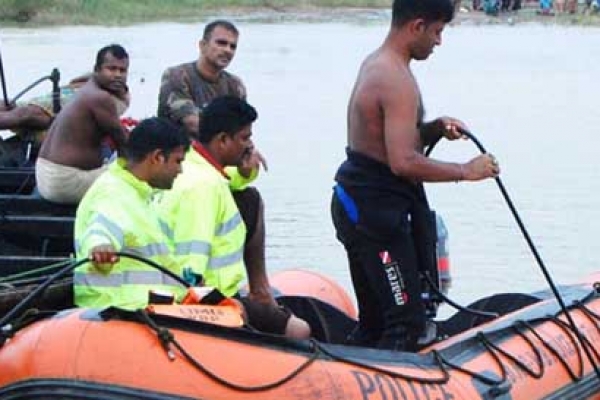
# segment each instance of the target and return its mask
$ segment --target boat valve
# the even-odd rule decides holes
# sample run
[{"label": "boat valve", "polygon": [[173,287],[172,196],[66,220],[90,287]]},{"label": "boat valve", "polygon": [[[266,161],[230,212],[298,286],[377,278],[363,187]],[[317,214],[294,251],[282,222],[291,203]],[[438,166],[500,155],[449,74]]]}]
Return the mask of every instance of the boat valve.
[{"label": "boat valve", "polygon": [[506,382],[501,384],[496,385],[489,389],[487,393],[484,397],[484,398],[489,399],[494,399],[504,395],[510,392],[512,386],[510,383]]},{"label": "boat valve", "polygon": [[171,347],[171,343],[174,339],[173,335],[168,329],[164,328],[159,328],[158,332],[157,332],[159,340],[160,340],[161,344],[165,350],[170,361],[175,361],[175,355]]}]

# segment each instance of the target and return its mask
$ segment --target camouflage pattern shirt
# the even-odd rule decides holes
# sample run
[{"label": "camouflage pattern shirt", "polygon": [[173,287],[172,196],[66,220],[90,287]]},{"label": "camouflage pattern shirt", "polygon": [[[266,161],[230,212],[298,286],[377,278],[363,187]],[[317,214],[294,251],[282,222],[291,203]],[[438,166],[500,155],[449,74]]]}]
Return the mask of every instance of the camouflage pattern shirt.
[{"label": "camouflage pattern shirt", "polygon": [[159,97],[159,103],[157,113],[158,117],[168,118],[181,125],[183,117],[200,113],[205,106],[216,97],[227,95],[235,96],[246,99],[246,89],[240,78],[226,71],[222,71],[216,82],[211,82],[202,77],[196,67],[196,61],[168,68],[162,75]]}]

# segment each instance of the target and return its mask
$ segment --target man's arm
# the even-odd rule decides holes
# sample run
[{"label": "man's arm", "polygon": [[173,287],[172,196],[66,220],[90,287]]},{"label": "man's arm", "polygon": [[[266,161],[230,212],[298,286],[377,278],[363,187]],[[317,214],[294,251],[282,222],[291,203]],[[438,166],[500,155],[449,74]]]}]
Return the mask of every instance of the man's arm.
[{"label": "man's arm", "polygon": [[195,137],[197,136],[199,129],[200,119],[200,115],[199,113],[197,114],[191,114],[186,116],[181,119],[181,122],[187,132]]},{"label": "man's arm", "polygon": [[426,157],[421,153],[422,145],[420,134],[417,124],[419,101],[419,91],[412,75],[406,70],[398,77],[397,70],[380,73],[378,89],[381,94],[381,105],[384,117],[384,137],[389,166],[395,174],[411,180],[428,182],[461,180],[465,178],[464,169],[461,164],[440,162]]},{"label": "man's arm", "polygon": [[125,143],[126,137],[126,129],[121,125],[117,108],[114,96],[108,92],[103,91],[96,96],[96,100],[92,107],[92,111],[99,130],[99,134],[111,136],[119,152],[121,152]]},{"label": "man's arm", "polygon": [[183,269],[189,267],[196,274],[205,276],[210,257],[211,245],[214,240],[214,235],[217,229],[216,218],[211,207],[202,207],[201,204],[214,204],[214,190],[208,186],[203,188],[189,190],[176,189],[165,193],[159,198],[157,203],[161,218],[166,221],[172,232],[176,263]]},{"label": "man's arm", "polygon": [[423,146],[431,145],[443,137],[445,137],[449,140],[453,140],[464,137],[459,131],[459,129],[467,129],[465,124],[460,120],[453,118],[444,116],[429,122],[421,124],[419,128],[421,139]]},{"label": "man's arm", "polygon": [[[76,226],[82,226],[84,230],[80,233],[78,228],[76,231],[77,254],[79,258],[90,257],[94,268],[100,272],[105,273],[110,272],[114,263],[118,262],[119,258],[115,253],[123,248],[124,235],[118,233],[122,231],[118,225],[119,218],[116,218],[109,213],[103,211],[101,205],[96,205],[98,212],[88,213],[80,213],[77,218],[85,218],[85,220],[76,220]],[[89,215],[89,218],[82,217],[82,215]]]},{"label": "man's arm", "polygon": [[256,148],[252,148],[244,157],[240,165],[225,167],[225,171],[230,178],[229,183],[230,188],[234,191],[243,190],[256,179],[259,173],[261,166],[267,171],[268,167],[266,160]]},{"label": "man's arm", "polygon": [[119,261],[119,257],[116,253],[117,250],[110,244],[105,244],[101,245],[98,245],[91,249],[89,257],[91,258],[92,265],[99,271],[105,273],[109,273],[112,269],[113,265]]},{"label": "man's arm", "polygon": [[[389,166],[395,174],[411,180],[426,182],[442,182],[468,180],[474,181],[497,176],[500,172],[499,166],[495,158],[489,154],[480,155],[464,164],[438,161],[424,156],[421,151],[423,146],[417,124],[419,95],[416,84],[411,75],[407,73],[400,77],[384,73],[379,77],[386,83],[379,86],[384,118],[384,137]],[[458,135],[457,125],[448,129],[448,135]],[[442,120],[443,126],[447,123]]]},{"label": "man's arm", "polygon": [[52,121],[52,117],[40,107],[36,105],[29,104],[27,105],[21,106],[8,110],[0,110],[0,129],[47,129]]},{"label": "man's arm", "polygon": [[182,67],[174,67],[166,70],[162,75],[159,96],[159,103],[158,114],[162,117],[166,117],[179,124],[183,125],[188,133],[196,135],[198,131],[200,118],[199,115],[200,111],[199,107],[195,104],[191,91],[190,82],[185,72]]}]

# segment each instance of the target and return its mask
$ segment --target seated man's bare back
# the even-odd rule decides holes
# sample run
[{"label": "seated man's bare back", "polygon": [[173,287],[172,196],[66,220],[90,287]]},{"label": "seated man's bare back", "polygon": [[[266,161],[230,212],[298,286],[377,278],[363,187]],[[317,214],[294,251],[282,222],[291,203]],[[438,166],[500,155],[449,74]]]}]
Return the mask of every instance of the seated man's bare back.
[{"label": "seated man's bare back", "polygon": [[48,200],[63,203],[77,203],[94,180],[104,170],[104,160],[102,149],[104,139],[110,137],[119,150],[125,141],[125,130],[120,124],[118,108],[114,96],[122,98],[127,91],[126,81],[129,61],[127,53],[121,46],[112,45],[99,50],[93,76],[79,91],[73,100],[58,115],[52,124],[42,145],[36,165],[36,178],[40,194]]}]

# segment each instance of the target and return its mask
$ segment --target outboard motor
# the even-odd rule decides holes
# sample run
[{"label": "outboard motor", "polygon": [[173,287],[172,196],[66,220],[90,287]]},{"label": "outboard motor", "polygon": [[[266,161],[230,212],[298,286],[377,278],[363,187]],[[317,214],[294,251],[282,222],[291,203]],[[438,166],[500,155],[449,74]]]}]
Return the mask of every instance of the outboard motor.
[{"label": "outboard motor", "polygon": [[[435,247],[436,251],[435,258],[436,262],[424,264],[427,268],[422,274],[422,297],[426,311],[426,315],[428,319],[434,319],[437,314],[437,309],[444,299],[437,293],[440,292],[447,296],[451,283],[448,240],[448,232],[443,220],[439,215],[432,211],[433,216],[435,219],[436,243]],[[436,288],[431,288],[433,283]]]},{"label": "outboard motor", "polygon": [[[436,340],[438,333],[434,322],[439,306],[444,300],[439,293],[439,292],[447,296],[451,283],[448,238],[448,231],[442,218],[436,213],[432,211],[432,215],[435,219],[436,243],[436,263],[429,263],[426,265],[431,265],[428,270],[422,271],[422,297],[426,313],[426,326],[425,331],[418,340],[419,346],[425,346]],[[434,283],[435,288],[431,287]]]}]

